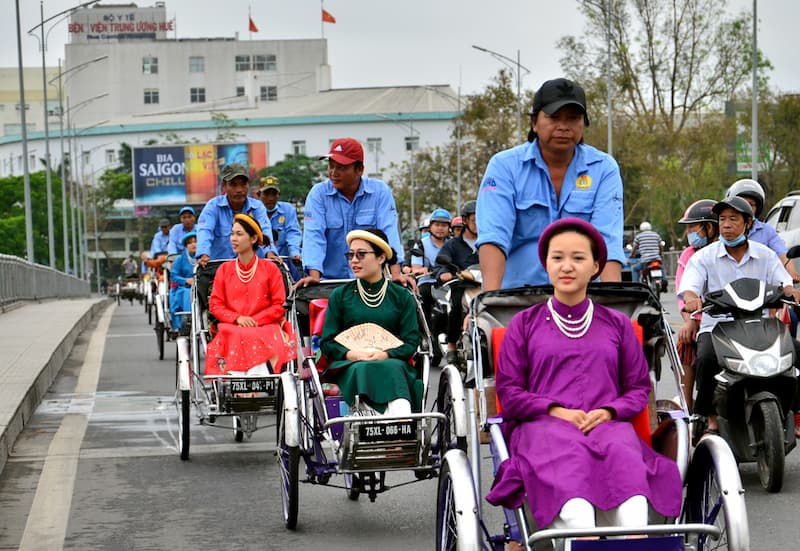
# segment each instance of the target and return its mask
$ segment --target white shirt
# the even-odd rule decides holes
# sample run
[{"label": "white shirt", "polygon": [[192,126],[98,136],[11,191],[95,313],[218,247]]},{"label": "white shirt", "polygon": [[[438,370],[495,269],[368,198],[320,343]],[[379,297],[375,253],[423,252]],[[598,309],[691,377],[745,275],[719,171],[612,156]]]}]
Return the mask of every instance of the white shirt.
[{"label": "white shirt", "polygon": [[[760,279],[769,285],[779,285],[783,287],[792,284],[792,279],[782,264],[776,253],[764,245],[748,240],[748,248],[741,260],[737,262],[728,252],[722,242],[717,241],[699,250],[691,257],[681,280],[678,297],[684,299],[683,292],[690,291],[701,298],[707,293],[723,289],[728,283],[743,277]],[[716,324],[730,318],[720,317],[712,317],[703,312],[699,333],[711,331]]]}]

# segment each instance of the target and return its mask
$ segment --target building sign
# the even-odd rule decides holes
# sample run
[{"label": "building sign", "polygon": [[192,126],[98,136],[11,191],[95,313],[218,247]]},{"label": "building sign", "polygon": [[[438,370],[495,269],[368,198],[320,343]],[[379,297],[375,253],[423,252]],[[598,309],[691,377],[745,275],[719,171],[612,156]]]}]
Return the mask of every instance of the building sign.
[{"label": "building sign", "polygon": [[118,6],[101,6],[77,10],[71,17],[68,28],[71,43],[80,43],[100,41],[133,40],[161,40],[166,38],[166,33],[175,30],[175,23],[174,19],[167,20],[165,7],[161,6],[142,8],[138,8],[131,5],[120,5]]},{"label": "building sign", "polygon": [[220,173],[223,166],[234,162],[239,163],[248,168],[251,180],[255,179],[260,171],[267,168],[267,143],[252,143],[248,144],[196,144],[173,146],[156,146],[133,148],[133,170],[134,201],[136,207],[160,205],[201,204],[219,194],[221,186]]}]

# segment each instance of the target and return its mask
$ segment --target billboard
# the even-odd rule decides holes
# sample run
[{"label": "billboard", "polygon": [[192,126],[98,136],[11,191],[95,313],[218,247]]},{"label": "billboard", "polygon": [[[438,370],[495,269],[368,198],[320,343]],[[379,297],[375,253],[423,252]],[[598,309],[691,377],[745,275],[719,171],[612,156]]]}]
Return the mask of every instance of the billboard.
[{"label": "billboard", "polygon": [[136,207],[161,205],[194,204],[204,203],[220,193],[220,171],[224,165],[235,162],[247,166],[251,179],[255,178],[260,170],[267,168],[267,143],[226,144],[196,144],[140,147],[133,149],[133,169],[134,202]]}]

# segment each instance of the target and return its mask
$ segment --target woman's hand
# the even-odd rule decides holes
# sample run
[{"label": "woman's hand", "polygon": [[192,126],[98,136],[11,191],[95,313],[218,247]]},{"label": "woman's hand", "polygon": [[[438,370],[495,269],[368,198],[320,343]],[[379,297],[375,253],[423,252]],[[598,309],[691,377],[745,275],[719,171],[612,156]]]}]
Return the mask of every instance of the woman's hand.
[{"label": "woman's hand", "polygon": [[568,421],[574,425],[586,435],[595,427],[604,422],[610,421],[612,417],[610,412],[606,409],[596,409],[588,412],[578,409],[570,409],[559,406],[554,406],[549,409],[549,415]]},{"label": "woman's hand", "polygon": [[349,350],[346,355],[347,360],[360,361],[375,361],[388,359],[388,352],[377,350]]},{"label": "woman's hand", "polygon": [[696,320],[689,318],[691,319],[686,320],[680,328],[678,334],[678,341],[685,345],[695,342],[697,336],[698,324]]},{"label": "woman's hand", "polygon": [[236,324],[241,327],[257,327],[258,325],[256,321],[252,317],[246,316],[239,316],[236,320]]}]

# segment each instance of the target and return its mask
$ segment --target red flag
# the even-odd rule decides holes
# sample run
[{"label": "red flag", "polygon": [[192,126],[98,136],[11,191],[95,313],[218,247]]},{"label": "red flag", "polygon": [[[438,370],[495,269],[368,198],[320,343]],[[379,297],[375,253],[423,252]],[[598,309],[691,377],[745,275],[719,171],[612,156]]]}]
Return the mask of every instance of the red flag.
[{"label": "red flag", "polygon": [[251,17],[249,17],[249,32],[259,32],[257,27]]},{"label": "red flag", "polygon": [[325,22],[335,24],[336,20],[334,16],[328,12],[326,10],[322,9],[322,21]]}]

